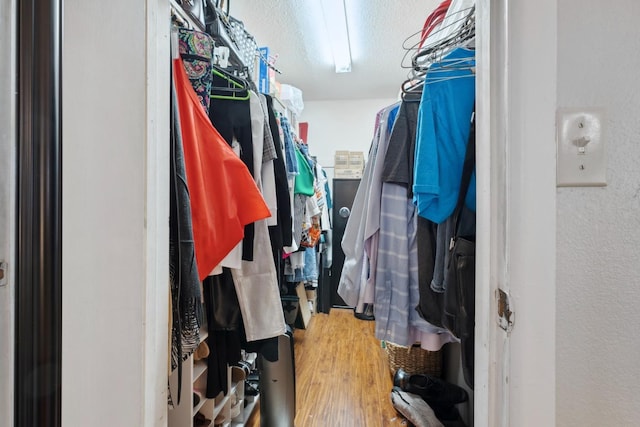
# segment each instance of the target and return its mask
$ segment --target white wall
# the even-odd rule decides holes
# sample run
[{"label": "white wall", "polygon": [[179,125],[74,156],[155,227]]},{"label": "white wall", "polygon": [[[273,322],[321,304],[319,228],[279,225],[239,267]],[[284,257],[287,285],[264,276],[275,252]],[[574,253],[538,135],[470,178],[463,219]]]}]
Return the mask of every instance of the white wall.
[{"label": "white wall", "polygon": [[362,99],[364,100],[340,101],[305,101],[305,105],[299,121],[309,123],[308,141],[310,153],[318,158],[319,163],[326,167],[333,167],[335,150],[363,151],[366,157],[373,137],[376,113],[397,101],[396,99]]},{"label": "white wall", "polygon": [[602,1],[564,0],[558,2],[558,106],[563,107],[604,107],[608,115],[606,134],[608,164],[606,188],[558,188],[557,234],[557,425],[562,427],[581,426],[628,426],[640,424],[640,397],[638,382],[640,375],[638,327],[640,323],[640,160],[640,123],[639,119],[640,81],[637,76],[640,65],[640,28],[637,21],[640,16],[640,4],[635,0]]},{"label": "white wall", "polygon": [[5,280],[7,284],[0,288],[0,427],[9,427],[14,425],[13,417],[14,373],[14,291],[15,251],[15,160],[16,156],[15,113],[15,24],[15,1],[2,1],[0,5],[0,65],[0,122],[0,260],[7,262],[9,266]]},{"label": "white wall", "polygon": [[65,427],[96,426],[153,427],[166,425],[166,397],[168,346],[168,224],[169,78],[168,5],[163,0],[92,2],[72,0],[64,2],[63,79],[63,286],[62,423]]}]

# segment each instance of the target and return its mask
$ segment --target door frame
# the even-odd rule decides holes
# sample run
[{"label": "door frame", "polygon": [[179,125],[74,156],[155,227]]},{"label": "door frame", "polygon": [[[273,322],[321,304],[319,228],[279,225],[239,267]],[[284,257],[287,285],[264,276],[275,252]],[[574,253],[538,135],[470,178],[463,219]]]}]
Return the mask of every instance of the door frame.
[{"label": "door frame", "polygon": [[[507,119],[499,113],[507,103],[505,98],[497,100],[501,94],[496,83],[499,78],[506,79],[505,48],[499,44],[506,38],[498,34],[499,28],[506,29],[507,18],[498,12],[499,1],[479,0],[476,6],[476,54],[477,58],[476,85],[476,184],[477,188],[476,259],[476,308],[474,390],[474,427],[507,427],[503,419],[508,419],[508,396],[506,384],[506,374],[509,368],[509,358],[506,353],[497,351],[497,343],[502,340],[503,348],[508,348],[508,337],[498,331],[494,325],[495,300],[493,296],[499,286],[497,278],[504,279],[506,274],[505,257],[507,220],[504,216],[506,203],[504,187],[506,182],[506,155],[504,135],[500,135],[500,125],[505,126]],[[500,239],[496,238],[498,230],[502,231]]]},{"label": "door frame", "polygon": [[[544,0],[537,2],[498,0],[477,0],[477,140],[477,235],[474,423],[475,427],[555,426],[555,279],[556,248],[555,125],[557,62],[557,0]],[[510,323],[499,317],[498,289],[502,290],[509,305]],[[506,330],[498,326],[501,321]]]}]

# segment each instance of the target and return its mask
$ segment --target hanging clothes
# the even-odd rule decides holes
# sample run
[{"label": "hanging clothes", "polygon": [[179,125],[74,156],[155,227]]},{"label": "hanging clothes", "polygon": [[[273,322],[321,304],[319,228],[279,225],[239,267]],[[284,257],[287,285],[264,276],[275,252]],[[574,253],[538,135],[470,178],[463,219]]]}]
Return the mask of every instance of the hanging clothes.
[{"label": "hanging clothes", "polygon": [[[263,340],[281,335],[285,333],[286,328],[280,295],[278,280],[273,257],[264,255],[271,253],[271,243],[266,219],[255,222],[255,235],[253,245],[253,252],[259,255],[252,261],[243,261],[240,269],[231,269],[242,314],[245,333],[247,341]],[[256,187],[262,188],[262,164],[265,125],[265,115],[258,95],[254,92],[250,92],[250,105],[254,159],[254,176]]]},{"label": "hanging clothes", "polygon": [[[461,47],[453,50],[440,62],[432,65],[427,73],[427,81],[433,76],[434,82],[425,83],[419,110],[417,132],[415,170],[413,190],[416,204],[420,215],[436,223],[441,223],[451,215],[455,207],[460,186],[460,179],[466,146],[470,130],[470,123],[475,97],[475,79],[472,71],[475,67],[475,51]],[[475,173],[465,200],[468,207],[475,210]],[[449,68],[444,64],[454,63],[457,65]]]},{"label": "hanging clothes", "polygon": [[329,231],[331,228],[330,212],[331,206],[331,202],[330,193],[328,189],[328,179],[324,170],[320,164],[316,162],[316,177],[317,182],[316,189],[316,196],[318,199],[318,204],[321,209],[321,228],[323,232]]},{"label": "hanging clothes", "polygon": [[199,328],[202,323],[202,309],[199,277],[197,268],[193,236],[192,217],[182,140],[175,86],[172,85],[171,91],[172,111],[171,149],[170,202],[169,265],[171,293],[172,320],[171,335],[171,370],[176,369],[197,347],[199,343]]},{"label": "hanging clothes", "polygon": [[289,122],[286,117],[281,117],[280,122],[282,130],[284,143],[284,147],[286,158],[286,165],[288,174],[292,176],[298,174],[298,162],[296,156],[295,143],[293,139]]},{"label": "hanging clothes", "polygon": [[[251,176],[255,176],[255,168],[251,121],[251,113],[249,100],[238,100],[211,98],[211,103],[209,117],[211,123],[224,139],[230,147],[238,146],[240,154],[240,158],[249,170]],[[249,261],[253,260],[253,250],[254,226],[253,222],[246,225],[244,229],[244,235],[242,247],[242,259]],[[213,79],[213,87],[227,86],[228,82],[219,76],[214,74]]]},{"label": "hanging clothes", "polygon": [[240,308],[230,268],[224,268],[221,274],[207,277],[203,283],[203,291],[207,315],[207,323],[209,334],[209,344],[210,352],[207,358],[207,377],[206,398],[214,398],[222,391],[225,395],[228,390],[228,365],[235,365],[241,358],[241,338],[242,321]]},{"label": "hanging clothes", "polygon": [[389,149],[394,155],[386,156],[382,176],[383,182],[397,183],[406,187],[409,198],[413,199],[413,185],[415,153],[416,133],[419,105],[421,92],[408,95],[401,104],[400,109],[396,118],[389,144]]},{"label": "hanging clothes", "polygon": [[423,348],[433,351],[440,349],[447,342],[456,340],[440,323],[433,324],[425,321],[417,310],[421,300],[421,281],[424,268],[433,272],[433,262],[429,263],[420,251],[420,246],[424,243],[421,237],[419,223],[424,218],[419,218],[410,191],[413,180],[413,161],[415,144],[418,103],[407,99],[402,103],[390,136],[387,151],[394,154],[386,156],[381,179],[383,183],[381,200],[380,229],[378,245],[375,304],[374,309],[376,320],[376,338],[406,346],[419,342]]},{"label": "hanging clothes", "polygon": [[445,343],[457,340],[446,329],[429,324],[421,318],[415,308],[419,305],[420,299],[419,276],[419,264],[423,261],[418,256],[418,217],[416,208],[406,194],[406,186],[390,183],[384,183],[382,192],[380,230],[378,244],[374,310],[376,323],[376,338],[404,346],[410,346],[418,341],[423,348],[432,351],[439,350]]},{"label": "hanging clothes", "polygon": [[273,109],[273,99],[267,95],[266,97],[269,128],[273,138],[276,152],[276,156],[274,159],[274,173],[276,184],[277,212],[277,224],[273,226],[272,239],[276,247],[281,249],[285,246],[290,246],[292,238],[292,223],[291,202],[289,194],[289,188],[286,167],[284,160],[284,150],[275,113]]},{"label": "hanging clothes", "polygon": [[246,167],[211,124],[190,84],[181,60],[175,58],[173,70],[180,115],[181,129],[185,154],[185,162],[191,200],[192,216],[197,265],[200,280],[204,279],[211,271],[238,242],[242,240],[244,226],[269,216],[270,212]]},{"label": "hanging clothes", "polygon": [[275,171],[275,160],[277,157],[277,153],[273,136],[270,127],[268,113],[268,107],[266,97],[262,94],[258,94],[261,105],[261,109],[263,113],[263,133],[264,137],[262,163],[262,180],[263,186],[262,190],[263,196],[269,208],[271,214],[267,222],[268,226],[276,226],[278,222],[278,204]]},{"label": "hanging clothes", "polygon": [[294,192],[296,194],[301,194],[307,196],[312,196],[315,194],[314,183],[314,176],[312,168],[305,156],[297,146],[294,146],[295,154],[299,172],[295,177]]},{"label": "hanging clothes", "polygon": [[[381,135],[380,122],[387,122],[389,115],[389,110],[385,109],[378,112],[376,119],[376,129],[363,174],[352,207],[350,216],[346,225],[341,245],[345,255],[345,259],[338,287],[338,293],[348,305],[356,307],[356,312],[362,312],[364,303],[364,294],[367,274],[363,278],[363,273],[367,271],[364,254],[365,236],[367,228],[367,209],[369,205],[370,189],[374,174],[376,159],[379,149],[379,144],[383,144],[383,151],[386,152],[386,139]],[[383,128],[386,135],[386,124]]]},{"label": "hanging clothes", "polygon": [[[387,151],[389,139],[400,104],[395,104],[386,108],[386,116],[379,125],[379,135],[380,141],[375,158],[375,162],[369,186],[369,196],[367,205],[365,209],[365,226],[364,237],[365,241],[364,245],[365,261],[363,268],[362,274],[365,285],[364,292],[361,293],[361,303],[372,304],[374,301],[376,278],[380,223],[382,188],[382,173],[384,165],[384,161],[387,156]],[[361,312],[357,306],[356,312]]]}]

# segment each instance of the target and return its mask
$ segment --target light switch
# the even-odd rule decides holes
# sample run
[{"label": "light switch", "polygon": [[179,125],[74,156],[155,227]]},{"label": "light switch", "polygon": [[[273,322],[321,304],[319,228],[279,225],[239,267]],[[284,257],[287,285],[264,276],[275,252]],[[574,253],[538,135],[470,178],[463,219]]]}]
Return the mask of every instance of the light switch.
[{"label": "light switch", "polygon": [[574,109],[564,108],[557,111],[557,186],[606,186],[606,170],[607,164],[606,159],[605,142],[603,137],[604,111],[600,109]]}]

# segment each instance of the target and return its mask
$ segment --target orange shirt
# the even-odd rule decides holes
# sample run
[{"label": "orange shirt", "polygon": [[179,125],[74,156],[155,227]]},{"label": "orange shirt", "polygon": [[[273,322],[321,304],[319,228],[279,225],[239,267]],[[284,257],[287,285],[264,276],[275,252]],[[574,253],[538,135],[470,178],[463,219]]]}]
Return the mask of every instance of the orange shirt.
[{"label": "orange shirt", "polygon": [[173,73],[178,105],[186,172],[190,199],[196,260],[200,280],[204,279],[243,238],[245,225],[270,216],[270,212],[248,169],[213,126],[204,111],[190,83],[181,59],[174,59]]}]

